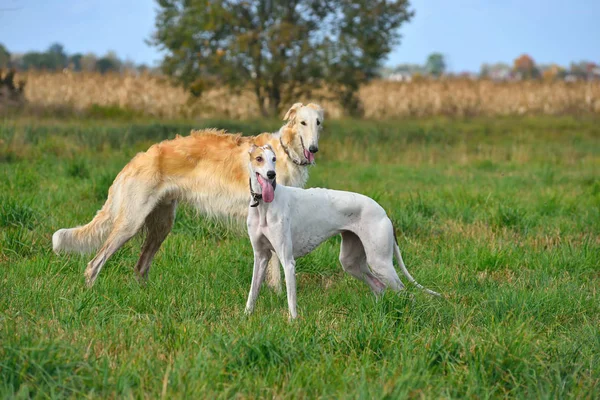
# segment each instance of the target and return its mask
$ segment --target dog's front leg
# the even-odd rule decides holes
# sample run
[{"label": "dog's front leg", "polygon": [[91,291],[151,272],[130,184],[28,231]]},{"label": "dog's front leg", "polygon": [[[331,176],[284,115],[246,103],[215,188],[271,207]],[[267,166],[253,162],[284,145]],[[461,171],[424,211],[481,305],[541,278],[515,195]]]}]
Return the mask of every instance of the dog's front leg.
[{"label": "dog's front leg", "polygon": [[297,318],[297,307],[296,290],[295,267],[296,263],[292,256],[290,259],[286,259],[283,266],[286,283],[288,303],[291,318],[293,319]]},{"label": "dog's front leg", "polygon": [[270,255],[270,251],[255,251],[254,256],[254,263],[252,281],[250,290],[245,310],[245,313],[248,314],[252,313],[259,293],[260,287],[263,281],[267,264],[269,260]]},{"label": "dog's front leg", "polygon": [[287,231],[282,237],[282,242],[277,246],[275,246],[277,255],[282,261],[286,285],[288,304],[291,319],[297,318],[297,301],[296,297],[295,260],[293,256],[292,249],[293,249],[292,245],[291,232]]}]

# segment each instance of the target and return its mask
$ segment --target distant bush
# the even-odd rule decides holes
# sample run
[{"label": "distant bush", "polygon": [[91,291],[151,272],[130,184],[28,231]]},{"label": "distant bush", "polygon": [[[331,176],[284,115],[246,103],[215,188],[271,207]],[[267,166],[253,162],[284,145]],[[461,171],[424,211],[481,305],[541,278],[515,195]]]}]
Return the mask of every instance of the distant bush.
[{"label": "distant bush", "polygon": [[15,78],[16,72],[12,69],[5,73],[0,69],[0,111],[4,108],[23,105],[25,99],[24,94],[25,81],[22,80],[15,83]]}]

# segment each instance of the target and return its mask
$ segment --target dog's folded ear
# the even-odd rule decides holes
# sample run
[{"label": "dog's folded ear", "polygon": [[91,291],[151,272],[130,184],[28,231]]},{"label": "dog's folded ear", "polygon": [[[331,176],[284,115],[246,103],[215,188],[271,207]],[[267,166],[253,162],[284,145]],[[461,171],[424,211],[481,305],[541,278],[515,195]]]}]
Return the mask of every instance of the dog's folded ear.
[{"label": "dog's folded ear", "polygon": [[295,103],[287,112],[284,117],[284,120],[294,122],[297,111],[304,105],[301,103]]},{"label": "dog's folded ear", "polygon": [[248,152],[250,154],[256,150],[258,146],[257,147],[254,143],[249,147]]}]

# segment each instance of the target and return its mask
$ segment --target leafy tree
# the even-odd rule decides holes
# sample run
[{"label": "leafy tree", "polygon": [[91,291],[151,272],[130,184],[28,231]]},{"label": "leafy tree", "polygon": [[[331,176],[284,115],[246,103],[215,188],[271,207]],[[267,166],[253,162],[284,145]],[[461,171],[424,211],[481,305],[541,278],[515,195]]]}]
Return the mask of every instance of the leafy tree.
[{"label": "leafy tree", "polygon": [[537,67],[543,80],[548,81],[554,81],[559,79],[563,79],[566,75],[566,70],[559,65],[555,64],[548,65],[541,65]]},{"label": "leafy tree", "polygon": [[21,62],[22,66],[25,70],[32,69],[37,69],[48,68],[47,60],[44,54],[39,52],[28,52],[23,55]]},{"label": "leafy tree", "polygon": [[443,54],[435,52],[429,55],[426,62],[426,70],[432,75],[438,77],[444,73],[446,69],[446,64],[445,59]]},{"label": "leafy tree", "polygon": [[536,66],[535,62],[532,57],[526,54],[523,54],[514,60],[513,70],[523,79],[534,79],[539,77],[540,75],[539,69]]},{"label": "leafy tree", "polygon": [[139,73],[146,73],[150,72],[150,68],[146,64],[142,63],[143,64],[139,64],[136,68]]},{"label": "leafy tree", "polygon": [[398,28],[414,14],[408,10],[408,0],[266,0],[248,1],[226,0],[157,0],[159,8],[155,25],[156,30],[149,42],[167,52],[161,69],[198,95],[211,86],[226,85],[232,88],[252,87],[262,114],[277,114],[282,106],[295,102],[299,96],[310,96],[310,92],[326,82],[347,109],[355,111],[361,109],[354,94],[361,83],[375,77],[382,60],[399,40]]},{"label": "leafy tree", "polygon": [[46,53],[47,62],[50,68],[55,70],[60,69],[67,67],[68,63],[68,57],[64,49],[64,46],[58,43],[53,43],[48,49]]},{"label": "leafy tree", "polygon": [[73,69],[75,71],[81,71],[82,69],[82,60],[83,56],[81,53],[77,53],[68,57],[68,61],[69,67]]},{"label": "leafy tree", "polygon": [[122,63],[114,52],[109,51],[105,56],[97,60],[95,66],[96,66],[96,70],[102,73],[118,71],[120,70]]},{"label": "leafy tree", "polygon": [[7,68],[10,64],[11,59],[11,55],[4,45],[0,43],[0,68]]},{"label": "leafy tree", "polygon": [[21,61],[21,67],[25,69],[38,69],[59,70],[68,66],[68,57],[64,50],[63,46],[57,43],[51,45],[46,52],[29,52],[24,55]]},{"label": "leafy tree", "polygon": [[95,66],[96,70],[103,74],[109,72],[113,71],[118,71],[120,65],[116,63],[115,60],[107,57],[103,57],[99,59],[96,62]]},{"label": "leafy tree", "polygon": [[87,54],[83,55],[80,61],[81,68],[84,72],[85,71],[91,72],[96,70],[96,66],[97,58],[95,54],[91,53],[85,53]]}]

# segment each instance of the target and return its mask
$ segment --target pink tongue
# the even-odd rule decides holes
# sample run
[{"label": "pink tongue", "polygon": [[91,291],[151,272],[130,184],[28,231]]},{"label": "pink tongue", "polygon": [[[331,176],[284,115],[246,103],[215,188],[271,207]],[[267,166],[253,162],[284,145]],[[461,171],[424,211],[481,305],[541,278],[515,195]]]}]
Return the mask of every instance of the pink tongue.
[{"label": "pink tongue", "polygon": [[307,160],[311,163],[315,162],[314,161],[314,154],[310,152],[306,149],[304,149],[304,154]]},{"label": "pink tongue", "polygon": [[263,178],[260,174],[257,174],[258,183],[260,184],[262,191],[262,198],[264,202],[269,203],[273,201],[274,197],[274,189],[271,183]]}]

